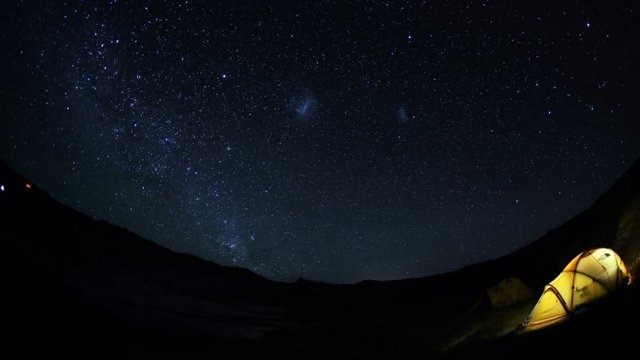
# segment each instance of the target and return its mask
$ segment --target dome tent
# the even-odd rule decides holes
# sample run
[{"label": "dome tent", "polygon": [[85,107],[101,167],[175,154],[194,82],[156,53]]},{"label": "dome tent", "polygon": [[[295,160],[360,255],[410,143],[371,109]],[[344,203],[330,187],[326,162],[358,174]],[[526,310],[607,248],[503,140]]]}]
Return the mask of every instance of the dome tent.
[{"label": "dome tent", "polygon": [[490,300],[493,307],[496,308],[506,306],[530,298],[532,293],[528,286],[518,278],[507,278],[500,281],[497,285],[485,290]]},{"label": "dome tent", "polygon": [[480,307],[487,307],[498,308],[506,306],[528,299],[533,295],[530,289],[521,279],[513,277],[503,279],[496,285],[486,289],[472,307],[470,311]]},{"label": "dome tent", "polygon": [[565,321],[570,315],[584,306],[605,297],[628,279],[629,274],[621,258],[613,250],[605,248],[599,248],[593,250],[585,251],[576,256],[552,282],[546,285],[538,302],[523,324],[523,331],[525,332],[539,329]]}]

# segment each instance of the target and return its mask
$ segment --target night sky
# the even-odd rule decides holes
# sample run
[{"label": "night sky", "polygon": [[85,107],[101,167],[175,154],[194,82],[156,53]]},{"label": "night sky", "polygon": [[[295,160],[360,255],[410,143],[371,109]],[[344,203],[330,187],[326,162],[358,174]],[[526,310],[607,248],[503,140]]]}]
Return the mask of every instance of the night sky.
[{"label": "night sky", "polygon": [[270,278],[291,281],[298,277],[333,282],[414,277],[443,272],[508,253],[532,241],[592,204],[640,154],[638,5],[554,1],[549,3],[504,1],[445,2],[245,1],[239,3],[127,1],[21,3],[1,2],[0,156],[59,200],[93,216],[127,228],[162,245],[224,264],[245,267]]}]

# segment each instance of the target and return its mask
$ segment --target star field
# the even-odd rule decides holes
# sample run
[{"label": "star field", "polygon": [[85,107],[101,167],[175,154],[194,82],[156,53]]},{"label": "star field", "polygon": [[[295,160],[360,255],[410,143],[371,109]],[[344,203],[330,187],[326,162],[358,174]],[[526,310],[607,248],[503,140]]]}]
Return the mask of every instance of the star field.
[{"label": "star field", "polygon": [[638,111],[640,40],[636,4],[588,2],[519,4],[511,2],[390,2],[262,1],[217,3],[189,1],[86,1],[37,3],[11,2],[1,5],[2,80],[0,155],[56,198],[92,216],[118,224],[167,247],[229,265],[242,266],[274,279],[293,280],[299,277],[335,282],[414,277],[443,272],[505,254],[522,246],[589,206],[640,154]]}]

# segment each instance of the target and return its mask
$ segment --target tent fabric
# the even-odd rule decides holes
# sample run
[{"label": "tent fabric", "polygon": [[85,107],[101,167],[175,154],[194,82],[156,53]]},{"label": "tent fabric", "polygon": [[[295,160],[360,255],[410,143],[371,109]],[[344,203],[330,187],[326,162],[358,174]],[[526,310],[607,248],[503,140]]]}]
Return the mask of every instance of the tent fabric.
[{"label": "tent fabric", "polygon": [[521,280],[518,278],[512,277],[503,279],[497,284],[483,291],[469,311],[472,311],[479,308],[498,308],[506,306],[531,298],[533,294],[529,287]]},{"label": "tent fabric", "polygon": [[497,308],[507,306],[520,301],[528,299],[533,295],[528,286],[523,283],[519,278],[508,278],[502,280],[497,285],[485,290],[490,300],[492,307]]},{"label": "tent fabric", "polygon": [[583,252],[576,256],[553,281],[546,285],[538,302],[523,324],[523,331],[532,331],[565,321],[569,316],[582,307],[605,297],[628,279],[629,274],[621,258],[613,250],[605,248],[599,248]]}]

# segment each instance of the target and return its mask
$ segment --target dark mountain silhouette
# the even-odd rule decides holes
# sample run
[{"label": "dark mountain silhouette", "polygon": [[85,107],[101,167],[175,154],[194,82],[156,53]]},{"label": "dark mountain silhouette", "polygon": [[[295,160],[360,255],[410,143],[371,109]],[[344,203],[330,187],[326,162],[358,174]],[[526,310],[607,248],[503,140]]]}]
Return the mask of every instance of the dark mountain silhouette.
[{"label": "dark mountain silhouette", "polygon": [[[0,248],[3,342],[5,351],[16,351],[20,354],[61,353],[88,356],[107,354],[203,354],[211,356],[302,358],[423,358],[431,356],[460,357],[477,356],[478,352],[501,356],[531,356],[548,353],[553,348],[575,354],[593,355],[594,351],[622,351],[636,336],[622,328],[639,319],[637,284],[625,289],[564,325],[529,335],[512,335],[537,299],[498,309],[469,310],[482,291],[505,277],[517,276],[527,282],[537,295],[577,252],[602,245],[616,250],[635,274],[640,256],[640,162],[636,162],[592,207],[522,249],[498,259],[437,276],[395,281],[366,281],[351,285],[334,285],[302,280],[292,283],[273,282],[244,269],[221,266],[190,255],[176,253],[111,224],[95,220],[57,202],[7,166],[0,162],[0,183],[6,187],[0,194]],[[602,344],[595,349],[587,346],[595,343]]]}]

